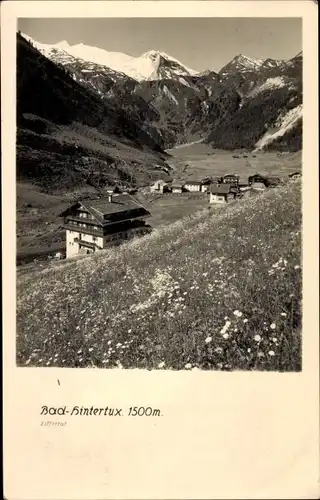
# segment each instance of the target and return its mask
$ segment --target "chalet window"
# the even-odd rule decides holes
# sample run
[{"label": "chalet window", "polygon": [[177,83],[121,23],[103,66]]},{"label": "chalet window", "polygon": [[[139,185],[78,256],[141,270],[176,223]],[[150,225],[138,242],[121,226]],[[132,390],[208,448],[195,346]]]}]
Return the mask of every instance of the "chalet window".
[{"label": "chalet window", "polygon": [[97,237],[93,236],[92,239],[93,242],[97,241]]}]

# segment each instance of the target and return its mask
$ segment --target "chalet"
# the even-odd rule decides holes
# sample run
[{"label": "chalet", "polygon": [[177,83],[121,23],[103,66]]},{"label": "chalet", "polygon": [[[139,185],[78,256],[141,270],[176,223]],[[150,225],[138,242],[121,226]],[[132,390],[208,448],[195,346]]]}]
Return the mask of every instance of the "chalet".
[{"label": "chalet", "polygon": [[66,231],[66,258],[81,254],[91,253],[109,246],[118,245],[125,240],[151,232],[151,227],[145,223],[145,218],[149,217],[151,214],[131,196],[127,194],[109,195],[106,199],[90,200],[82,202],[78,201],[59,215],[64,218],[64,228]]},{"label": "chalet", "polygon": [[183,192],[183,187],[184,187],[183,183],[179,182],[173,181],[171,186],[171,190],[173,194],[174,193],[178,194]]},{"label": "chalet", "polygon": [[208,192],[209,188],[211,184],[212,183],[210,179],[206,178],[207,179],[203,179],[201,185],[200,191],[203,192]]},{"label": "chalet", "polygon": [[202,181],[190,180],[186,182],[185,181],[184,187],[187,191],[194,192],[201,191],[202,185]]},{"label": "chalet", "polygon": [[235,199],[237,195],[236,189],[232,185],[224,183],[220,184],[216,184],[211,186],[209,191],[210,195],[209,202],[212,203],[226,203]]},{"label": "chalet", "polygon": [[266,185],[266,177],[258,173],[248,177],[248,185],[254,187],[254,185],[261,184]]},{"label": "chalet", "polygon": [[300,172],[296,172],[289,174],[289,179],[292,180],[300,179],[302,177],[302,173]]},{"label": "chalet", "polygon": [[168,185],[165,181],[161,180],[157,180],[157,181],[153,183],[150,187],[150,192],[160,193],[161,194],[168,191]]},{"label": "chalet", "polygon": [[238,187],[240,191],[246,191],[251,189],[251,188],[248,183],[248,179],[246,177],[240,176],[239,179]]},{"label": "chalet", "polygon": [[239,182],[239,176],[235,174],[227,174],[222,177],[221,178],[221,183],[224,183],[229,184],[233,186],[238,186]]}]

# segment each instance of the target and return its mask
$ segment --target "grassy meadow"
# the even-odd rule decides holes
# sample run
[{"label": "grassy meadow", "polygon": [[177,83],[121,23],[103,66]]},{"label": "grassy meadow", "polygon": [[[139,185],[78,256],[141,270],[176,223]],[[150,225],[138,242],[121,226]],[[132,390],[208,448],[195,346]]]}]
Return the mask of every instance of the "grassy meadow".
[{"label": "grassy meadow", "polygon": [[269,190],[252,198],[244,199],[226,206],[205,208],[167,226],[157,229],[146,237],[129,242],[115,249],[107,249],[89,257],[82,257],[60,262],[46,269],[30,271],[17,277],[17,365],[22,366],[172,369],[301,371],[301,303],[302,295],[301,250],[301,188],[299,181]]}]

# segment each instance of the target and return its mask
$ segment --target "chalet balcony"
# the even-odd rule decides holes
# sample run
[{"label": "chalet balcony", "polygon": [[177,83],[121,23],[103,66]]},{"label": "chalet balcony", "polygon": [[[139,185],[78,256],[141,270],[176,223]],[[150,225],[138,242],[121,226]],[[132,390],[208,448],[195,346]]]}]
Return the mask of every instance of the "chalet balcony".
[{"label": "chalet balcony", "polygon": [[[78,232],[98,237],[103,237],[103,230],[102,228],[97,230],[93,228],[94,224],[88,224],[84,227],[77,223],[71,223],[70,221],[66,220],[64,223],[64,229],[67,230]],[[83,224],[83,219],[82,222]]]}]

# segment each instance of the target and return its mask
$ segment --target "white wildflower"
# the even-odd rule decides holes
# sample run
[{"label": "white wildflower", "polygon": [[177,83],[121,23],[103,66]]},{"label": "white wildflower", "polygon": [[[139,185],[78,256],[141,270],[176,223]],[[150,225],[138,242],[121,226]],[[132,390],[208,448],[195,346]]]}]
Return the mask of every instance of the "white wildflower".
[{"label": "white wildflower", "polygon": [[187,363],[185,366],[185,369],[191,369],[192,367],[191,363]]},{"label": "white wildflower", "polygon": [[237,311],[236,309],[233,313],[235,316],[240,317],[244,314],[240,311],[238,309]]},{"label": "white wildflower", "polygon": [[208,337],[205,339],[205,343],[209,343],[212,342],[212,337],[208,336],[210,337]]},{"label": "white wildflower", "polygon": [[272,350],[271,350],[267,353],[271,356],[274,356],[275,354],[276,353]]},{"label": "white wildflower", "polygon": [[163,368],[165,364],[165,362],[163,361],[158,364],[158,368]]},{"label": "white wildflower", "polygon": [[254,340],[257,342],[260,342],[261,340],[261,336],[257,334],[257,335],[254,336]]},{"label": "white wildflower", "polygon": [[270,327],[272,330],[276,329],[276,324],[274,323],[273,322],[270,326]]}]

